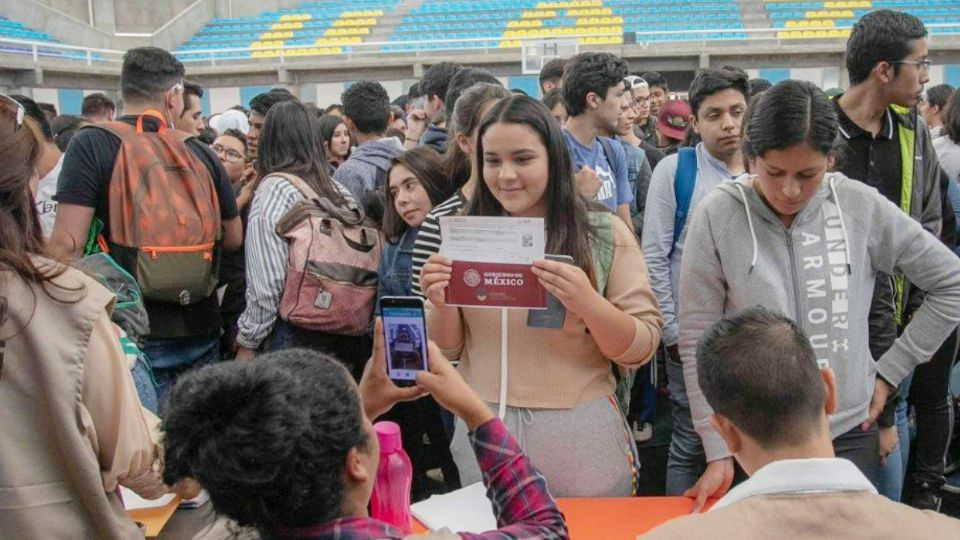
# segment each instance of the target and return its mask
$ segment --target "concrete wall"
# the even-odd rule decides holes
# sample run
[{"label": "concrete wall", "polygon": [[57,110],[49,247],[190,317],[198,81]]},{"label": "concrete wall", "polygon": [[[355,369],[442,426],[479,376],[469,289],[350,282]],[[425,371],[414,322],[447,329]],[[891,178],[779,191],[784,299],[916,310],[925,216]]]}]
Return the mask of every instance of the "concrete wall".
[{"label": "concrete wall", "polygon": [[[88,4],[87,0],[36,0],[36,2],[43,5],[54,9],[81,21],[88,21]],[[5,8],[4,14],[7,13]]]},{"label": "concrete wall", "polygon": [[88,24],[86,0],[82,1],[83,10],[77,18],[71,13],[59,10],[62,8],[72,9],[76,3],[65,0],[44,0],[45,2],[59,4],[52,6],[30,0],[0,0],[0,12],[8,18],[22,22],[27,27],[45,32],[60,41],[73,45],[97,48],[113,48],[113,37],[112,32],[97,30]]},{"label": "concrete wall", "polygon": [[115,22],[117,32],[135,32],[152,33],[189,7],[196,0],[165,0],[161,2],[154,0],[124,0],[120,2],[114,2]]},{"label": "concrete wall", "polygon": [[[185,41],[218,13],[218,4],[227,7],[229,0],[204,0],[194,5],[195,0],[168,0],[162,3],[155,0],[93,0],[94,25],[90,26],[86,0],[0,0],[0,13],[7,17],[21,22],[28,27],[45,32],[61,42],[72,45],[105,49],[122,50],[137,46],[150,45],[171,49]],[[116,34],[148,34],[143,36],[117,36]]]}]

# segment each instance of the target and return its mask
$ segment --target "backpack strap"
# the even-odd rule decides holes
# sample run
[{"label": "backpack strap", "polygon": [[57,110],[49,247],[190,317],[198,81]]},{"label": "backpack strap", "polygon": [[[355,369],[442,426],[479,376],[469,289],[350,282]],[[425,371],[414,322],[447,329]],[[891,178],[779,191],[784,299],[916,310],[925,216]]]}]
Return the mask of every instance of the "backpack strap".
[{"label": "backpack strap", "polygon": [[593,261],[595,278],[597,291],[602,295],[604,295],[613,260],[614,253],[612,223],[613,214],[607,212],[595,211],[589,213],[589,220],[594,230],[595,236],[591,245],[591,253]]},{"label": "backpack strap", "polygon": [[617,179],[622,175],[627,176],[621,167],[621,160],[616,159],[617,155],[614,150],[613,146],[614,140],[607,137],[599,137],[607,161],[611,168],[611,172],[614,176],[614,189],[616,194]]},{"label": "backpack strap", "polygon": [[319,195],[309,184],[300,177],[289,173],[275,172],[267,176],[277,176],[286,180],[299,190],[307,200],[314,201],[316,205],[328,214],[346,225],[353,226],[358,226],[362,224],[365,217],[361,209],[354,204],[339,205],[324,196]]},{"label": "backpack strap", "polygon": [[276,176],[282,178],[287,181],[300,191],[304,196],[306,198],[311,200],[320,198],[319,194],[314,191],[303,179],[296,175],[280,172],[272,172],[268,176]]},{"label": "backpack strap", "polygon": [[679,238],[683,227],[687,219],[695,185],[697,173],[697,163],[696,148],[683,147],[678,149],[678,156],[677,167],[674,180],[674,192],[676,203],[676,209],[673,236],[673,244],[674,248]]}]

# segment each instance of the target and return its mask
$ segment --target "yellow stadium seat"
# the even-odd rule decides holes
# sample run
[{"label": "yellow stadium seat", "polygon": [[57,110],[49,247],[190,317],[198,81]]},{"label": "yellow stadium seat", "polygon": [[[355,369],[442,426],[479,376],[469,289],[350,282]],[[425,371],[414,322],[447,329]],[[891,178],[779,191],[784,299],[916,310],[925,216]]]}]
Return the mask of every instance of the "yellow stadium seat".
[{"label": "yellow stadium seat", "polygon": [[504,39],[505,38],[510,38],[515,37],[517,31],[513,30],[506,30],[503,34]]},{"label": "yellow stadium seat", "polygon": [[569,27],[561,28],[563,36],[564,35],[572,35],[577,33],[577,29]]},{"label": "yellow stadium seat", "polygon": [[803,32],[794,30],[794,31],[789,32],[789,37],[792,38],[799,38],[803,37]]},{"label": "yellow stadium seat", "polygon": [[815,37],[815,32],[811,30],[806,30],[802,31],[802,37],[805,38],[810,38]]},{"label": "yellow stadium seat", "polygon": [[793,28],[797,27],[798,23],[798,21],[793,20],[790,20],[786,21],[785,26],[787,28]]}]

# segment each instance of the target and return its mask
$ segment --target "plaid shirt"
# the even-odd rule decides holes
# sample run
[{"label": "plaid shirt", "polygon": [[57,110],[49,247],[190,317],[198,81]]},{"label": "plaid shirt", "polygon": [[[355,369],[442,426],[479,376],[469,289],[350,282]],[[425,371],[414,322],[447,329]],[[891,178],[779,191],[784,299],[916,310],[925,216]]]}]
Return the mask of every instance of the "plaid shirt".
[{"label": "plaid shirt", "polygon": [[[470,436],[484,480],[500,529],[482,533],[459,533],[463,540],[560,540],[569,538],[564,519],[547,489],[545,479],[532,465],[522,451],[517,442],[500,420],[495,418],[478,427]],[[285,531],[281,534],[263,535],[265,539],[355,540],[387,539],[400,540],[405,535],[391,526],[373,519],[353,517],[337,519],[320,526]]]}]

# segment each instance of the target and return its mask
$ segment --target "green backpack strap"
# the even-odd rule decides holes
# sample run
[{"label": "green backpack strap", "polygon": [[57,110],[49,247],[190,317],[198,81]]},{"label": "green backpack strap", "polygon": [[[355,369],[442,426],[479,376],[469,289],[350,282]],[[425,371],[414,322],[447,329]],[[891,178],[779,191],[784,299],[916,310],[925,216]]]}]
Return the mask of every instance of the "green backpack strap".
[{"label": "green backpack strap", "polygon": [[[613,260],[614,250],[614,243],[612,227],[612,219],[620,219],[609,212],[591,212],[589,216],[590,222],[595,234],[591,247],[597,291],[604,296]],[[616,383],[615,395],[622,414],[625,418],[628,412],[633,376],[633,371],[611,363],[611,370],[614,376]]]},{"label": "green backpack strap", "polygon": [[605,295],[606,287],[613,260],[613,239],[612,222],[613,214],[608,212],[589,212],[589,219],[595,235],[591,244],[591,249],[597,290],[601,295]]},{"label": "green backpack strap", "polygon": [[92,254],[99,253],[104,251],[100,242],[100,236],[103,230],[104,226],[103,222],[98,218],[94,218],[91,223],[91,225],[85,245],[84,244],[83,256],[87,256]]}]

